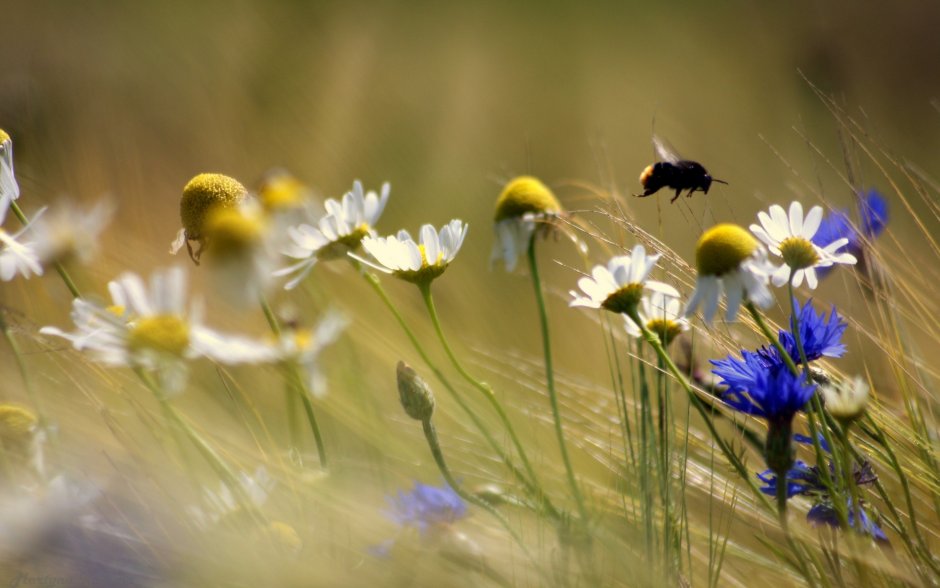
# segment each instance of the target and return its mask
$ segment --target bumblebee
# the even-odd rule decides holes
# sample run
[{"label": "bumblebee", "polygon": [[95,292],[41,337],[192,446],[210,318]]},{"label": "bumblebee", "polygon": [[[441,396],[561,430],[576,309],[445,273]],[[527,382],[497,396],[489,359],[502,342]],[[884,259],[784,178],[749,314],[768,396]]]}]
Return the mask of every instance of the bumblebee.
[{"label": "bumblebee", "polygon": [[648,197],[665,187],[675,190],[675,195],[669,202],[674,202],[684,190],[688,190],[687,197],[691,197],[694,191],[700,191],[707,194],[713,181],[727,185],[725,181],[712,177],[700,163],[694,161],[682,159],[664,145],[660,138],[654,137],[653,141],[657,152],[662,160],[646,167],[640,175],[639,180],[645,192],[635,195],[639,197]]}]

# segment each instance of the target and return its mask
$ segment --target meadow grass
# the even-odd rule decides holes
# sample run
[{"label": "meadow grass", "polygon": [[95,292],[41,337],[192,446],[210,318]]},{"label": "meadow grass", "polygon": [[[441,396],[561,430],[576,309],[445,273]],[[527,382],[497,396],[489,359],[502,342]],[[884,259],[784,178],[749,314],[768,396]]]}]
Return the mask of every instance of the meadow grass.
[{"label": "meadow grass", "polygon": [[[684,322],[675,288],[656,298],[640,294],[650,276],[689,292],[716,263],[737,266],[759,248],[752,236],[740,257],[702,260],[707,234],[693,263],[633,220],[629,197],[592,188],[597,205],[570,214],[529,196],[506,217],[517,223],[496,254],[519,256],[516,279],[532,281],[534,295],[515,328],[528,324],[534,347],[475,347],[450,328],[447,308],[435,305],[431,284],[446,281],[451,264],[458,265],[465,224],[423,228],[415,246],[407,233],[388,240],[372,238],[382,210],[378,199],[355,187],[342,207],[280,219],[268,210],[264,238],[229,241],[207,232],[203,264],[189,274],[231,272],[212,258],[240,254],[237,281],[202,280],[187,292],[173,290],[168,276],[140,302],[144,284],[122,277],[123,296],[104,297],[104,284],[85,276],[81,291],[68,271],[88,272],[68,256],[42,258],[61,277],[61,291],[48,304],[74,304],[75,350],[38,330],[63,315],[9,305],[3,311],[8,392],[2,424],[4,492],[3,570],[10,582],[62,578],[62,583],[420,585],[750,585],[768,581],[818,586],[932,584],[937,582],[938,483],[934,369],[921,350],[938,344],[935,305],[929,285],[936,276],[936,187],[916,167],[901,161],[820,91],[845,141],[843,164],[824,158],[858,194],[853,168],[863,164],[881,171],[891,214],[876,231],[853,211],[844,225],[855,263],[832,269],[822,279],[852,293],[835,318],[799,310],[811,296],[818,313],[832,306],[825,296],[800,287],[773,288],[773,305],[748,289],[737,322]],[[228,325],[242,334],[196,334],[202,323],[184,310],[199,292],[211,301],[220,286],[257,285]],[[593,323],[596,335],[579,343],[593,348],[607,367],[602,373],[554,366],[552,343],[574,321]],[[314,265],[290,292],[266,276],[289,259],[253,266],[251,257],[284,252]],[[707,360],[738,357],[742,350],[764,350],[741,390],[725,371],[716,379]],[[539,270],[559,247],[573,247],[584,268],[570,267],[571,285],[545,282]],[[589,265],[629,251],[609,287]],[[178,348],[165,316],[191,322],[185,348]],[[922,240],[917,255],[904,255],[893,226],[916,226],[902,241]],[[7,204],[22,224],[33,205],[26,191]],[[578,274],[585,276],[573,300],[598,311],[565,309]],[[293,226],[304,223],[321,231],[311,246]],[[18,276],[3,286],[27,293],[33,282]],[[357,288],[373,294],[349,305],[342,294]],[[800,486],[791,493],[775,480],[787,471]],[[389,313],[356,314],[365,300]],[[405,371],[392,369],[399,358],[415,365]],[[796,401],[790,412],[772,406]],[[402,289],[395,277],[418,286]]]}]

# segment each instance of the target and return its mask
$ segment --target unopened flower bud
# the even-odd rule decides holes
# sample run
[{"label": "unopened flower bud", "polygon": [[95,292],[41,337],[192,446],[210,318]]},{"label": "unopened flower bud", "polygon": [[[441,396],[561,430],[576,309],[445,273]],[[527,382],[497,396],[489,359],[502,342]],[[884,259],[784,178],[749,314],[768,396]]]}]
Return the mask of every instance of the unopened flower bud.
[{"label": "unopened flower bud", "polygon": [[850,380],[837,382],[827,385],[822,385],[819,389],[823,399],[825,408],[834,418],[845,423],[856,420],[864,414],[870,394],[868,384],[861,377],[855,377]]},{"label": "unopened flower bud", "polygon": [[400,360],[397,365],[397,381],[401,404],[408,415],[415,420],[426,421],[431,418],[434,408],[434,398],[429,386],[412,368]]}]

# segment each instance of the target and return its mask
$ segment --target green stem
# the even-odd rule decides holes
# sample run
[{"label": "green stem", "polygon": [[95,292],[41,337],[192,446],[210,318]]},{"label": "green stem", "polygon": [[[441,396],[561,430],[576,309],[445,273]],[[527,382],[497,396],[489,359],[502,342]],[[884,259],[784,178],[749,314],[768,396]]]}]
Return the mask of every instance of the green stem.
[{"label": "green stem", "polygon": [[135,373],[154,395],[161,406],[167,419],[186,435],[216,474],[236,497],[243,507],[262,523],[266,522],[262,514],[258,511],[236,476],[225,462],[215,451],[180,415],[172,405],[159,387],[142,368],[134,368]]},{"label": "green stem", "polygon": [[[68,272],[60,262],[56,261],[53,266],[74,298],[82,298],[81,294]],[[10,207],[14,214],[23,226],[27,226],[30,221],[22,211],[14,200],[10,202]]]},{"label": "green stem", "polygon": [[639,328],[645,341],[653,348],[658,357],[662,359],[668,370],[678,381],[687,394],[691,403],[705,423],[711,436],[718,445],[725,457],[751,489],[757,499],[770,511],[776,511],[766,497],[755,484],[745,466],[719,434],[712,420],[708,410],[685,376],[678,368],[661,343],[657,335],[648,330],[635,309],[629,316]]},{"label": "green stem", "polygon": [[533,565],[536,570],[541,570],[541,566],[539,566],[519,534],[511,526],[506,518],[488,502],[463,490],[454,477],[448,467],[438,440],[436,430],[430,419],[424,419],[422,423],[423,432],[431,450],[434,460],[446,482],[462,499],[483,509],[493,516],[510,535]]},{"label": "green stem", "polygon": [[800,326],[800,322],[796,299],[794,294],[792,277],[788,284],[788,291],[791,309],[792,333],[796,342],[799,355],[803,366],[804,376],[808,384],[811,380],[811,376],[809,367],[809,363],[802,340]]},{"label": "green stem", "polygon": [[535,250],[536,237],[534,233],[528,247],[528,259],[539,315],[543,344],[543,349],[548,393],[553,414],[556,435],[566,472],[568,481],[577,504],[581,520],[586,523],[588,519],[587,510],[577,481],[574,472],[566,446],[554,379],[548,318],[542,290]]},{"label": "green stem", "polygon": [[442,372],[430,358],[426,351],[382,286],[378,278],[373,274],[362,270],[361,266],[357,261],[350,259],[353,266],[362,276],[392,314],[425,364],[434,374],[458,405],[471,420],[475,427],[483,436],[489,445],[500,457],[503,462],[519,482],[523,484],[528,494],[536,499],[541,509],[555,520],[560,520],[561,514],[552,504],[541,488],[534,485],[532,481],[513,463],[510,457],[501,447],[482,421],[470,407]]},{"label": "green stem", "polygon": [[497,414],[510,436],[512,442],[517,451],[529,478],[534,486],[539,487],[538,478],[507,414],[498,399],[491,386],[473,377],[463,366],[456,356],[449,344],[444,334],[431,292],[430,283],[424,283],[419,285],[422,296],[439,340],[452,364],[461,376],[470,384],[482,393]]},{"label": "green stem", "polygon": [[[295,400],[300,399],[315,441],[321,468],[326,469],[328,465],[326,451],[308,387],[295,361],[289,360],[285,366],[286,373],[285,386],[285,400],[291,446],[298,450],[300,446],[299,433],[297,429]],[[276,315],[265,297],[261,294],[260,305],[263,313],[273,334],[279,339],[283,333]]]}]

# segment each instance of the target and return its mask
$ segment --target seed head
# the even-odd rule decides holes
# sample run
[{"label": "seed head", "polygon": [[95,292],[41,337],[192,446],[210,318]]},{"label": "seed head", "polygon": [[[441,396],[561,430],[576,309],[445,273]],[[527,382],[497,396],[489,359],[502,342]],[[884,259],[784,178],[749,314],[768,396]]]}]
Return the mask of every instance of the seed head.
[{"label": "seed head", "polygon": [[412,418],[423,422],[429,420],[432,416],[435,404],[433,394],[425,381],[417,375],[414,369],[400,360],[397,365],[397,381],[401,404],[408,415]]},{"label": "seed head", "polygon": [[798,270],[813,267],[821,260],[816,250],[815,246],[808,240],[801,237],[788,237],[781,242],[779,246],[780,251],[785,263],[793,270]]},{"label": "seed head", "polygon": [[698,241],[696,252],[696,263],[699,274],[717,276],[721,276],[736,269],[757,250],[759,243],[751,234],[738,225],[725,223],[714,226],[705,232]]},{"label": "seed head", "polygon": [[189,240],[202,240],[207,218],[211,209],[216,208],[233,208],[246,197],[247,191],[243,185],[231,177],[214,173],[203,173],[192,178],[183,189],[182,197],[180,203],[180,214],[183,227]]},{"label": "seed head", "polygon": [[548,187],[539,180],[530,176],[520,176],[511,181],[505,188],[497,200],[494,221],[498,222],[506,219],[520,217],[528,213],[562,213],[562,208],[557,199]]}]

